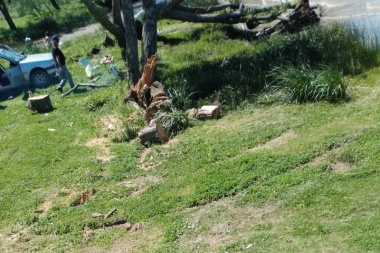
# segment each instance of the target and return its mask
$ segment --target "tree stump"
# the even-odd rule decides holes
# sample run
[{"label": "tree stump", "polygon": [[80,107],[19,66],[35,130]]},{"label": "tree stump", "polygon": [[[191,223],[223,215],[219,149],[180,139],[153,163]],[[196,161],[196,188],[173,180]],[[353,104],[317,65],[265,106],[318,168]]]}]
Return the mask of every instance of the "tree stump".
[{"label": "tree stump", "polygon": [[42,95],[31,97],[29,97],[26,103],[26,107],[33,111],[37,111],[38,113],[49,112],[53,110],[53,107],[50,98],[48,94],[44,95]]},{"label": "tree stump", "polygon": [[220,106],[214,105],[207,105],[201,107],[196,114],[196,118],[199,119],[216,119],[220,118],[221,114]]},{"label": "tree stump", "polygon": [[169,141],[169,139],[164,129],[161,124],[155,123],[157,124],[153,124],[141,130],[138,134],[138,138],[143,145],[148,142],[165,142]]}]

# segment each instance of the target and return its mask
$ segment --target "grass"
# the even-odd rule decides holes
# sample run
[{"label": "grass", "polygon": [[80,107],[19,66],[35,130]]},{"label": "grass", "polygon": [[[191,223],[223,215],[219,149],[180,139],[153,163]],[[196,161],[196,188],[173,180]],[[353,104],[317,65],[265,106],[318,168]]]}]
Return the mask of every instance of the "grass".
[{"label": "grass", "polygon": [[[173,136],[169,143],[145,148],[134,137],[137,131],[145,126],[144,113],[122,100],[130,85],[128,81],[113,78],[104,67],[96,69],[101,78],[99,82],[112,81],[109,87],[96,89],[81,87],[77,93],[61,98],[54,86],[34,91],[35,94],[49,94],[55,110],[47,114],[36,114],[25,108],[22,96],[0,102],[0,140],[2,151],[0,155],[0,251],[13,252],[191,252],[379,252],[378,222],[380,215],[378,210],[379,164],[379,84],[376,47],[354,49],[364,58],[351,56],[349,73],[342,78],[349,85],[344,89],[350,100],[334,103],[318,99],[299,104],[285,102],[278,97],[285,96],[283,91],[256,93],[273,80],[265,70],[269,70],[286,59],[309,65],[304,71],[316,75],[322,74],[311,61],[296,59],[289,46],[304,35],[253,42],[224,39],[223,29],[210,35],[210,27],[206,26],[180,34],[168,35],[183,39],[180,45],[160,41],[158,71],[164,85],[184,100],[176,105],[184,107],[189,105],[189,95],[196,91],[206,93],[198,103],[206,103],[216,100],[222,103],[223,117],[217,120],[191,122],[179,111],[172,115],[161,115],[171,125]],[[104,48],[96,42],[103,37],[103,31],[62,45],[62,50],[72,59],[84,55],[94,46],[101,48],[102,54],[88,59],[96,63],[105,55],[113,55],[117,69],[125,71],[118,48]],[[88,82],[84,70],[78,62],[71,60],[68,66],[76,82]],[[84,205],[72,205],[85,192],[92,192]],[[180,29],[181,25],[188,30],[188,24],[168,23],[162,30]],[[117,207],[116,213],[106,219],[91,217],[96,213],[105,214]],[[334,62],[327,62],[328,57],[322,57],[321,64],[331,67]],[[309,47],[312,43],[304,42],[298,47],[302,53],[302,46]],[[279,55],[284,56],[277,62],[270,60]],[[334,65],[343,72],[346,65]],[[123,225],[110,225],[121,221],[128,221]],[[109,130],[109,124],[113,124],[117,130]],[[322,39],[312,35],[310,40]],[[376,54],[368,56],[368,51]]]}]

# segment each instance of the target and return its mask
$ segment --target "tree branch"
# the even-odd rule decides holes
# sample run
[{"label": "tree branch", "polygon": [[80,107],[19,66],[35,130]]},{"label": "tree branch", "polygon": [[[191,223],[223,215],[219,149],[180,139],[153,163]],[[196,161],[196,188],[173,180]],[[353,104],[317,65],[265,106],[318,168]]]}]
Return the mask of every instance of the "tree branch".
[{"label": "tree branch", "polygon": [[106,13],[104,12],[100,9],[96,7],[94,3],[90,0],[82,0],[82,1],[89,11],[103,27],[116,37],[118,41],[119,46],[124,48],[126,43],[125,42],[124,31],[122,27],[116,25],[110,21]]}]

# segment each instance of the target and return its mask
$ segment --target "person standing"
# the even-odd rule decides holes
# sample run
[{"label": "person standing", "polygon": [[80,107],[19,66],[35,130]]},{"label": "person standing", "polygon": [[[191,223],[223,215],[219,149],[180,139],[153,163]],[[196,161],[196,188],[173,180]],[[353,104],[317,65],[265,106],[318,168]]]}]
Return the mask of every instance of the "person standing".
[{"label": "person standing", "polygon": [[46,31],[43,39],[44,45],[49,48],[50,48],[51,44],[50,35],[49,31]]},{"label": "person standing", "polygon": [[61,92],[62,92],[62,90],[67,81],[69,81],[70,87],[72,88],[75,86],[71,75],[65,64],[65,56],[61,50],[59,48],[59,38],[57,35],[53,35],[51,41],[52,39],[52,44],[53,44],[51,52],[54,59],[57,65],[60,82],[56,89]]}]

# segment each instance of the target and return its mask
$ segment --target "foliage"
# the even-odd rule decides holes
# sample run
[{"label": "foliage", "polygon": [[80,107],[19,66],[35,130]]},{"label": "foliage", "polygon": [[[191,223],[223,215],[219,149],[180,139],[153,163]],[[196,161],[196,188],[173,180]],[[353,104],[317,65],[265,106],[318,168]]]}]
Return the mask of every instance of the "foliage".
[{"label": "foliage", "polygon": [[60,1],[61,10],[59,11],[55,10],[51,5],[49,1],[40,2],[36,1],[12,1],[12,7],[13,3],[17,7],[10,9],[11,15],[18,28],[17,31],[10,32],[4,19],[0,19],[1,28],[0,29],[0,37],[7,40],[7,45],[17,46],[24,43],[25,38],[29,37],[33,40],[38,40],[42,38],[47,30],[52,34],[57,33],[70,32],[77,28],[94,22],[94,18],[89,13],[82,3],[71,1],[70,5],[67,1]]},{"label": "foliage", "polygon": [[180,85],[174,88],[170,87],[168,90],[168,94],[172,102],[172,106],[177,109],[180,110],[184,110],[189,109],[192,103],[191,98],[191,96],[195,93],[191,93],[190,87],[186,79],[182,79]]},{"label": "foliage", "polygon": [[343,75],[338,71],[330,67],[326,67],[321,69],[313,69],[308,65],[303,65],[295,67],[288,64],[283,65],[285,66],[274,67],[270,73],[274,80],[274,84],[270,85],[277,89],[285,89],[291,101],[302,102],[311,101],[313,102],[323,100],[330,102],[335,102],[345,100],[347,97],[347,85],[344,80]]},{"label": "foliage", "polygon": [[168,136],[173,137],[183,132],[184,130],[192,125],[191,121],[186,113],[180,110],[174,108],[169,111],[165,111],[161,110],[156,113],[154,117],[153,121],[158,122],[162,125],[168,135]]}]

